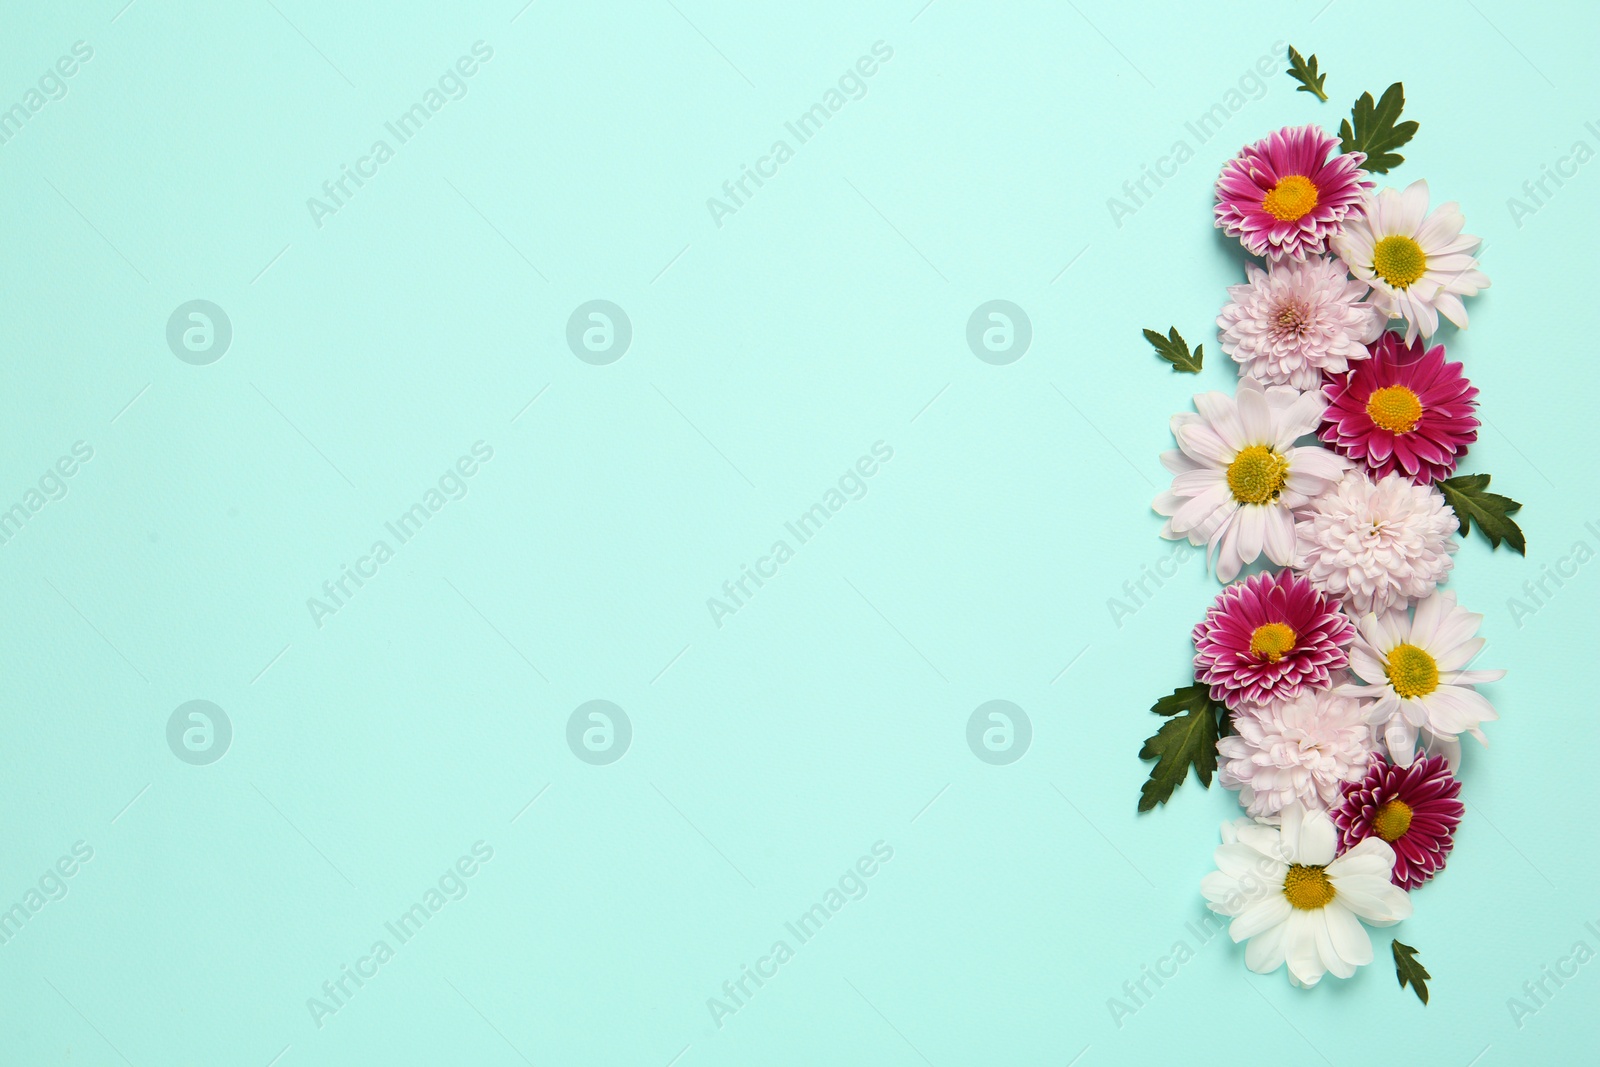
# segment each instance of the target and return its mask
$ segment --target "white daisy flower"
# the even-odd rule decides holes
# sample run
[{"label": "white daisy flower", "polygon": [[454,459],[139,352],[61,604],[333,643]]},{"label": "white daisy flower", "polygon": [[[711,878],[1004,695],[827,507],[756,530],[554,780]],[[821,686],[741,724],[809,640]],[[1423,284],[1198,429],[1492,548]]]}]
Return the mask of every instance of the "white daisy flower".
[{"label": "white daisy flower", "polygon": [[1430,594],[1452,571],[1459,519],[1433,485],[1417,485],[1395,471],[1374,482],[1364,471],[1351,469],[1332,490],[1316,498],[1301,512],[1296,531],[1296,567],[1316,588],[1331,597],[1342,601],[1353,616],[1389,610]]},{"label": "white daisy flower", "polygon": [[1371,612],[1358,621],[1358,633],[1350,652],[1350,667],[1357,679],[1338,686],[1336,693],[1372,701],[1367,710],[1368,721],[1383,738],[1392,762],[1405,767],[1413,762],[1420,731],[1427,734],[1423,741],[1443,743],[1445,752],[1465,732],[1486,743],[1479,724],[1499,718],[1492,704],[1473,687],[1505,677],[1503,670],[1463,670],[1486,642],[1475,635],[1484,616],[1458,608],[1454,592],[1436,591],[1409,612],[1401,606],[1380,616]]},{"label": "white daisy flower", "polygon": [[1338,834],[1326,812],[1305,810],[1297,802],[1284,809],[1281,828],[1242,821],[1223,825],[1223,844],[1214,852],[1218,870],[1205,876],[1200,886],[1211,910],[1234,918],[1228,930],[1234,942],[1248,941],[1245,964],[1256,973],[1271,973],[1287,962],[1290,983],[1304,988],[1316,985],[1326,972],[1345,979],[1374,958],[1369,936],[1362,924],[1387,927],[1412,915],[1412,905],[1405,891],[1392,884],[1393,849],[1378,836],[1368,837],[1335,859]]},{"label": "white daisy flower", "polygon": [[1437,332],[1440,314],[1463,329],[1469,321],[1460,297],[1474,295],[1491,284],[1473,254],[1482,242],[1479,237],[1461,232],[1465,222],[1456,202],[1445,203],[1429,215],[1429,190],[1425,180],[1418,180],[1402,191],[1387,187],[1365,201],[1364,212],[1347,217],[1342,232],[1333,238],[1334,249],[1356,278],[1373,286],[1370,301],[1390,317],[1407,321],[1406,341],[1408,346],[1419,334],[1426,339]]},{"label": "white daisy flower", "polygon": [[1230,300],[1217,319],[1223,351],[1240,364],[1240,372],[1268,384],[1289,385],[1301,391],[1321,389],[1324,372],[1337,375],[1349,369],[1349,363],[1369,358],[1365,345],[1377,339],[1386,322],[1386,316],[1366,300],[1369,284],[1348,278],[1344,264],[1334,259],[1315,257],[1299,260],[1269,260],[1267,270],[1247,264],[1247,283],[1229,287]]},{"label": "white daisy flower", "polygon": [[1172,417],[1171,427],[1180,449],[1164,452],[1160,460],[1174,476],[1171,489],[1158,495],[1152,507],[1168,519],[1161,536],[1207,546],[1207,559],[1222,582],[1232,582],[1243,566],[1265,554],[1274,564],[1289,565],[1295,548],[1294,510],[1321,492],[1345,470],[1348,461],[1320,447],[1294,444],[1317,426],[1326,402],[1318,391],[1303,393],[1285,386],[1268,387],[1249,377],[1241,379],[1235,396],[1213,391],[1194,396],[1197,413],[1180,413]]}]

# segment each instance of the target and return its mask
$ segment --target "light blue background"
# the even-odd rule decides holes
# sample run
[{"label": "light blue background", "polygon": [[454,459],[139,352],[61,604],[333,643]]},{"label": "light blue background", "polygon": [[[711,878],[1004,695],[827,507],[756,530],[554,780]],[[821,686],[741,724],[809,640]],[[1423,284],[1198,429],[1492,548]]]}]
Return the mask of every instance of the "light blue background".
[{"label": "light blue background", "polygon": [[[1581,540],[1600,548],[1592,454],[1596,162],[1518,227],[1505,203],[1600,123],[1591,4],[1478,1],[1474,4],[813,2],[789,6],[658,0],[624,4],[110,0],[73,5],[7,4],[0,41],[0,107],[18,101],[77,40],[94,56],[0,151],[2,508],[81,439],[95,454],[0,552],[1,908],[19,900],[80,839],[95,854],[0,952],[0,1063],[13,1064],[1036,1064],[1245,1063],[1594,1063],[1600,963],[1590,963],[1519,1029],[1506,1002],[1600,923],[1593,793],[1596,562],[1518,626],[1506,601]],[[1431,1007],[1396,987],[1384,932],[1373,968],[1307,993],[1243,968],[1242,950],[1216,937],[1119,1028],[1107,1002],[1188,934],[1231,794],[1186,784],[1166,810],[1135,817],[1150,702],[1186,679],[1189,629],[1217,588],[1194,561],[1119,628],[1106,602],[1169,552],[1151,510],[1170,413],[1234,377],[1210,326],[1241,259],[1210,226],[1211,183],[1223,159],[1282,123],[1336,123],[1357,95],[1398,79],[1422,128],[1397,173],[1461,203],[1495,285],[1445,339],[1481,390],[1486,430],[1465,465],[1523,502],[1528,559],[1469,540],[1450,584],[1487,619],[1485,665],[1507,667],[1489,749],[1467,752],[1467,816],[1447,873],[1421,891],[1400,935],[1434,973]],[[315,626],[305,603],[481,439],[494,457],[339,613]],[[315,226],[305,203],[480,39],[494,58],[334,216]],[[320,1030],[305,1004],[480,839],[494,858]],[[894,457],[739,613],[715,627],[705,604],[880,440]],[[879,840],[894,858],[720,1030],[706,1005]],[[720,229],[705,206],[880,39],[894,57]],[[965,347],[967,315],[994,297],[1026,308],[1035,338],[1019,363],[991,367]],[[1035,736],[1019,763],[990,767],[966,748],[967,716],[994,697],[1026,708]],[[592,367],[565,346],[567,316],[597,297],[625,307],[635,338],[619,363]],[[166,348],[167,316],[196,297],[226,309],[235,339],[219,363],[191,367]],[[222,761],[190,767],[167,749],[166,719],[191,698],[223,706],[236,733]],[[596,697],[627,709],[633,747],[609,767],[581,763],[564,740],[571,710]],[[1183,138],[1197,156],[1119,228],[1106,201]],[[1202,146],[1184,129],[1266,55],[1267,85]],[[1200,380],[1169,373],[1138,333],[1174,324],[1208,350]],[[1294,92],[1274,42],[1320,55],[1332,102]]]}]

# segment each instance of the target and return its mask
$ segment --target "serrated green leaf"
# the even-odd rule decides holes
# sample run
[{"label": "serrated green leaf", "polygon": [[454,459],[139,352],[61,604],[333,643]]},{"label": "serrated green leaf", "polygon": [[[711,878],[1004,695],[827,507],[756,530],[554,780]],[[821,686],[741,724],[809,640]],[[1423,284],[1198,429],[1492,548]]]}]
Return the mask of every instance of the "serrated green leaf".
[{"label": "serrated green leaf", "polygon": [[1291,44],[1288,56],[1291,65],[1285,72],[1301,84],[1297,87],[1297,91],[1305,91],[1313,94],[1325,103],[1329,98],[1324,90],[1325,74],[1319,74],[1317,58],[1315,54],[1306,59]]},{"label": "serrated green leaf", "polygon": [[1150,710],[1168,719],[1157,732],[1146,740],[1138,755],[1142,760],[1157,760],[1142,788],[1138,808],[1140,812],[1150,811],[1159,804],[1167,803],[1176,787],[1186,780],[1191,766],[1204,787],[1209,788],[1216,765],[1219,712],[1225,719],[1226,711],[1210,699],[1208,687],[1201,683],[1176,689],[1172,694],[1157,701]]},{"label": "serrated green leaf", "polygon": [[1429,995],[1426,982],[1432,977],[1416,958],[1416,949],[1395,940],[1391,944],[1398,982],[1403,990],[1409,983],[1422,1003],[1428,1005]]},{"label": "serrated green leaf", "polygon": [[1504,541],[1520,554],[1526,556],[1526,543],[1522,530],[1509,516],[1520,510],[1522,504],[1508,497],[1486,491],[1492,478],[1488,473],[1458,476],[1437,482],[1437,486],[1458,517],[1463,538],[1470,535],[1473,521],[1494,549]]},{"label": "serrated green leaf", "polygon": [[1396,82],[1389,87],[1375,105],[1371,93],[1363,93],[1353,106],[1351,119],[1343,120],[1340,127],[1341,153],[1360,151],[1367,156],[1362,168],[1371,173],[1383,174],[1404,162],[1404,157],[1392,151],[1410,141],[1420,127],[1416,121],[1397,122],[1404,105],[1403,83]]},{"label": "serrated green leaf", "polygon": [[1200,373],[1203,363],[1203,345],[1197,346],[1191,356],[1187,343],[1173,326],[1165,337],[1156,331],[1148,329],[1142,331],[1145,338],[1156,350],[1158,357],[1172,364],[1175,371],[1190,373]]}]

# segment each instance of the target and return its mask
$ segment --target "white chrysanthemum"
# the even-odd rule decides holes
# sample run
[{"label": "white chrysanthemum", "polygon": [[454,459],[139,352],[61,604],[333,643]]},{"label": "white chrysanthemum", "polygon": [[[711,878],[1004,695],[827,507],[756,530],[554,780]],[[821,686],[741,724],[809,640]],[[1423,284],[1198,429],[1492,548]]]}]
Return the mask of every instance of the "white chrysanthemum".
[{"label": "white chrysanthemum", "polygon": [[1215,852],[1216,871],[1205,876],[1200,887],[1211,911],[1234,918],[1228,929],[1234,942],[1247,941],[1245,964],[1256,973],[1270,973],[1287,963],[1291,983],[1302,988],[1316,985],[1327,972],[1344,979],[1374,959],[1370,939],[1362,924],[1387,927],[1412,915],[1412,905],[1405,891],[1392,884],[1393,848],[1377,836],[1368,837],[1335,859],[1338,834],[1328,814],[1291,805],[1283,811],[1281,827],[1236,822],[1222,825],[1223,844]]},{"label": "white chrysanthemum", "polygon": [[1438,591],[1416,605],[1414,613],[1400,607],[1381,615],[1369,613],[1358,621],[1358,633],[1350,652],[1350,667],[1357,679],[1340,685],[1333,692],[1368,701],[1367,719],[1382,736],[1391,761],[1404,767],[1413,763],[1419,731],[1449,746],[1464,732],[1486,743],[1479,724],[1499,718],[1492,704],[1473,687],[1477,684],[1499,680],[1506,673],[1502,670],[1463,670],[1486,642],[1475,635],[1484,616],[1459,608],[1453,592]]},{"label": "white chrysanthemum", "polygon": [[1435,486],[1419,486],[1395,471],[1374,482],[1363,470],[1353,468],[1334,487],[1301,510],[1296,528],[1295,567],[1320,591],[1343,602],[1353,614],[1380,612],[1429,595],[1452,570],[1459,520]]},{"label": "white chrysanthemum", "polygon": [[1247,283],[1228,287],[1231,299],[1217,319],[1223,351],[1240,364],[1240,373],[1273,385],[1287,385],[1303,391],[1321,388],[1322,372],[1343,373],[1351,362],[1369,357],[1365,345],[1377,339],[1386,322],[1384,314],[1366,300],[1369,284],[1349,278],[1343,263],[1331,258],[1315,257],[1302,260],[1273,260],[1265,271],[1252,264],[1247,266]]},{"label": "white chrysanthemum", "polygon": [[1297,802],[1309,810],[1327,810],[1339,801],[1345,784],[1362,779],[1374,747],[1361,702],[1327,691],[1304,690],[1291,699],[1238,708],[1232,715],[1234,734],[1219,740],[1220,780],[1225,788],[1238,789],[1240,802],[1251,816],[1272,822],[1287,805]]},{"label": "white chrysanthemum", "polygon": [[1482,239],[1461,232],[1465,222],[1456,202],[1447,202],[1429,215],[1429,190],[1425,180],[1418,180],[1402,191],[1387,187],[1365,201],[1363,212],[1350,214],[1341,232],[1333,237],[1333,247],[1356,278],[1372,285],[1372,302],[1389,316],[1407,321],[1406,341],[1408,345],[1419,335],[1429,338],[1438,330],[1440,313],[1460,328],[1468,326],[1468,317],[1460,297],[1475,295],[1492,284],[1473,257]]},{"label": "white chrysanthemum", "polygon": [[1296,446],[1296,441],[1316,428],[1326,404],[1319,392],[1302,393],[1284,386],[1267,387],[1249,377],[1241,379],[1235,397],[1214,391],[1194,396],[1197,412],[1173,415],[1171,427],[1180,449],[1162,453],[1162,464],[1175,475],[1171,489],[1158,495],[1152,506],[1168,519],[1161,536],[1208,547],[1207,557],[1221,581],[1232,582],[1243,566],[1264,554],[1275,564],[1289,565],[1294,553],[1294,510],[1321,492],[1344,471],[1348,461],[1318,446]]}]

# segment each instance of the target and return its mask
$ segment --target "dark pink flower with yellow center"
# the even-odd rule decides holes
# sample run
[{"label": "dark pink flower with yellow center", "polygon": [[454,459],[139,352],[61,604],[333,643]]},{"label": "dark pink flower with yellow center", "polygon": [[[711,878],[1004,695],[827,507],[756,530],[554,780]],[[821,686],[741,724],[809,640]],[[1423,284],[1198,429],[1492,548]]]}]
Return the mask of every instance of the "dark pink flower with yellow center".
[{"label": "dark pink flower with yellow center", "polygon": [[1364,779],[1348,787],[1340,805],[1331,812],[1340,834],[1340,852],[1347,851],[1365,839],[1376,837],[1390,844],[1395,857],[1392,873],[1394,884],[1408,890],[1418,887],[1443,868],[1453,845],[1453,835],[1465,810],[1458,798],[1461,783],[1450,775],[1445,755],[1433,755],[1401,768],[1375,755]]},{"label": "dark pink flower with yellow center", "polygon": [[1371,185],[1360,168],[1366,157],[1358,151],[1329,157],[1338,140],[1316,125],[1300,127],[1286,127],[1241,150],[1239,155],[1225,164],[1216,187],[1215,225],[1236,238],[1254,255],[1299,258],[1326,251],[1330,238],[1339,233],[1346,217],[1358,209]]},{"label": "dark pink flower with yellow center", "polygon": [[1476,440],[1480,423],[1474,415],[1478,390],[1464,377],[1460,363],[1446,363],[1442,344],[1424,350],[1419,341],[1406,344],[1397,332],[1385,332],[1370,348],[1371,357],[1323,387],[1328,402],[1319,436],[1339,453],[1365,464],[1376,479],[1396,470],[1417,484],[1430,484],[1451,475],[1470,444]]},{"label": "dark pink flower with yellow center", "polygon": [[1197,650],[1195,665],[1197,681],[1209,685],[1212,698],[1232,708],[1292,697],[1304,688],[1325,689],[1331,685],[1331,673],[1348,665],[1347,647],[1355,637],[1354,627],[1335,605],[1305,579],[1286,569],[1277,573],[1259,573],[1224,589],[1192,634]]}]

